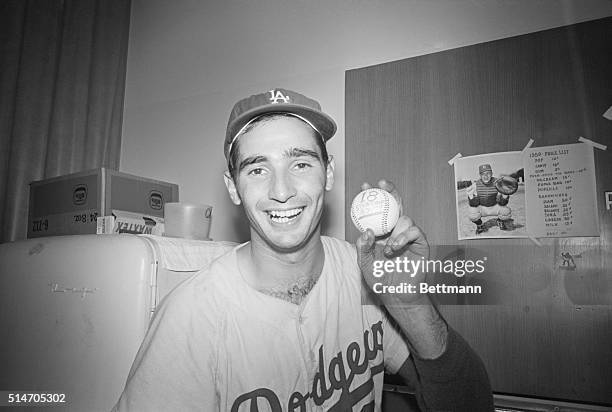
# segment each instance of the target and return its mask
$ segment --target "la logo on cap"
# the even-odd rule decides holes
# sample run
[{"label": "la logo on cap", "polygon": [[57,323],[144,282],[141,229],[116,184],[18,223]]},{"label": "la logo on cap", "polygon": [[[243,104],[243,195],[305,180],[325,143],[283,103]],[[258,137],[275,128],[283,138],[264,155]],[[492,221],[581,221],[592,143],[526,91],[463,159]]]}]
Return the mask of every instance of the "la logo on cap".
[{"label": "la logo on cap", "polygon": [[279,90],[274,90],[274,89],[269,91],[270,95],[271,95],[270,100],[274,104],[279,103],[279,100],[281,100],[285,103],[289,103],[290,99],[290,97],[283,95],[283,93]]}]

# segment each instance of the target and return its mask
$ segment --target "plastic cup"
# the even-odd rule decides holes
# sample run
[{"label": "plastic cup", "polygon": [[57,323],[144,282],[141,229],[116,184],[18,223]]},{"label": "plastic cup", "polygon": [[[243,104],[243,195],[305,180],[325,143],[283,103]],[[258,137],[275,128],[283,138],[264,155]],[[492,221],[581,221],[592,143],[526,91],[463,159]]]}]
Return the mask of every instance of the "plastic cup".
[{"label": "plastic cup", "polygon": [[170,203],[165,203],[164,210],[164,221],[165,231],[164,236],[200,240],[210,240],[209,236],[212,211],[213,207],[209,205],[181,202],[172,202]]}]

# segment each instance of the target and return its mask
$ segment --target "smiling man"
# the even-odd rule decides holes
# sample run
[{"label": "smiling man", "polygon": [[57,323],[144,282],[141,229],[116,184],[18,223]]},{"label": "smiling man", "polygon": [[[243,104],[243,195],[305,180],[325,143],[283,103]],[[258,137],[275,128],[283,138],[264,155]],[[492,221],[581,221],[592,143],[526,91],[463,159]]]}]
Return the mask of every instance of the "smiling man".
[{"label": "smiling man", "polygon": [[[334,134],[337,126],[315,101],[289,90],[276,89],[238,101],[230,116],[224,146],[228,169],[224,177],[232,202],[243,207],[249,221],[251,238],[179,286],[163,303],[152,324],[133,365],[125,390],[117,405],[117,410],[174,411],[380,411],[384,371],[401,374],[417,388],[417,397],[423,410],[486,411],[493,410],[490,386],[484,366],[464,340],[447,325],[426,295],[416,294],[407,297],[381,296],[386,309],[361,298],[373,283],[372,262],[401,256],[428,257],[429,247],[424,235],[411,219],[403,215],[387,239],[375,239],[371,231],[364,232],[355,245],[320,234],[326,192],[332,189],[334,181],[334,160],[328,156],[325,144]],[[382,180],[378,185],[401,200],[391,183]],[[384,279],[397,282],[399,274],[389,273]],[[411,279],[420,283],[422,274]]]}]

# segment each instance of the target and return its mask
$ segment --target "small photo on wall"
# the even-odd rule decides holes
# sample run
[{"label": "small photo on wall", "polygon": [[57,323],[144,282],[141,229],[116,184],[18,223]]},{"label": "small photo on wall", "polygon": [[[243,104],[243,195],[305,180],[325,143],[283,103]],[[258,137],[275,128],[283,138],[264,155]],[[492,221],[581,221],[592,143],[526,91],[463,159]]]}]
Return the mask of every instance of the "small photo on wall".
[{"label": "small photo on wall", "polygon": [[458,239],[506,238],[527,237],[526,224],[525,191],[525,181],[522,163],[522,155],[519,151],[477,155],[457,158],[454,163],[456,198],[457,224]]}]

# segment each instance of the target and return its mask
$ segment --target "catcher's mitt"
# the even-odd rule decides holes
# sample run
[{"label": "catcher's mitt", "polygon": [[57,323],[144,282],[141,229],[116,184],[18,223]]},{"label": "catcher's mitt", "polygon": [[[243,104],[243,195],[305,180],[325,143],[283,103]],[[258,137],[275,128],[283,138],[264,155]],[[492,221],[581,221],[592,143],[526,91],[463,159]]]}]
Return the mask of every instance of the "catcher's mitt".
[{"label": "catcher's mitt", "polygon": [[495,181],[495,185],[498,192],[504,195],[511,195],[515,193],[518,189],[518,184],[517,180],[510,176],[502,175]]}]

